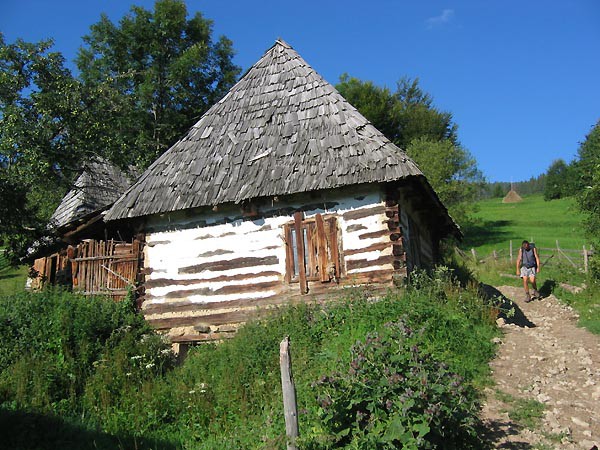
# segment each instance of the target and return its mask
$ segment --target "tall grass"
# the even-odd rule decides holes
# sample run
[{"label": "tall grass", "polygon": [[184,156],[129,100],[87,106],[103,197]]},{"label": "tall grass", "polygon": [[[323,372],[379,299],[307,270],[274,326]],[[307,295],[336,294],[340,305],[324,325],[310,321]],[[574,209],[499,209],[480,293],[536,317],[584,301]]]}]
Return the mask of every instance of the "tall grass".
[{"label": "tall grass", "polygon": [[[315,389],[315,383],[325,376],[344,376],[353,360],[352,347],[371,333],[383,331],[387,323],[402,320],[410,329],[419,330],[417,344],[421,357],[446,364],[447,370],[463,378],[467,402],[476,410],[479,388],[488,382],[488,362],[495,350],[491,340],[496,332],[488,309],[473,291],[462,289],[449,280],[448,272],[439,272],[432,280],[422,275],[421,283],[405,292],[392,291],[376,301],[366,292],[352,289],[344,297],[327,303],[284,307],[270,319],[246,324],[235,338],[217,345],[204,345],[194,348],[182,366],[172,368],[168,349],[124,306],[100,299],[85,299],[65,293],[47,292],[37,296],[29,294],[0,300],[0,323],[8,325],[0,343],[0,414],[14,421],[23,417],[32,422],[42,417],[64,429],[72,444],[57,440],[40,447],[91,448],[88,441],[91,435],[97,448],[191,448],[198,449],[285,448],[278,356],[279,343],[284,336],[290,336],[303,448],[337,448]],[[20,429],[22,434],[11,438],[13,447],[28,448],[29,443],[42,441],[35,431]],[[360,428],[357,439],[373,429]],[[385,413],[378,419],[385,423]],[[382,373],[391,368],[382,366]]]}]

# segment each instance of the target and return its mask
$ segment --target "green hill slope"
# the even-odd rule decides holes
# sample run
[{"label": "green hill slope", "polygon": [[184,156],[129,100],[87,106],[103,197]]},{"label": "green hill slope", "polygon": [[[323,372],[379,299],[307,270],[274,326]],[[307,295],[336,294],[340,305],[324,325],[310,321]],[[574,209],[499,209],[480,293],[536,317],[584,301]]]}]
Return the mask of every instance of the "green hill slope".
[{"label": "green hill slope", "polygon": [[478,202],[479,211],[475,215],[475,223],[464,229],[465,238],[461,247],[468,250],[474,247],[478,255],[489,255],[494,250],[498,251],[502,250],[508,255],[509,244],[512,239],[514,252],[518,249],[522,240],[526,239],[535,242],[538,248],[555,248],[557,239],[561,248],[581,250],[583,245],[588,245],[582,227],[583,215],[578,209],[574,199],[570,198],[548,201],[544,201],[542,195],[531,195],[523,198],[523,202],[515,203],[504,203],[498,198],[485,200]]}]

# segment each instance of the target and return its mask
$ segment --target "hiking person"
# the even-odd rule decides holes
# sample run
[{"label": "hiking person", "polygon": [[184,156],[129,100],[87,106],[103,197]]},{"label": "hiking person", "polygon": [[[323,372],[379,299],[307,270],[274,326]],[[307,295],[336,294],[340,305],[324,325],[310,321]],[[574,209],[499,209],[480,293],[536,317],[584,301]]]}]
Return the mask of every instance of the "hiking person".
[{"label": "hiking person", "polygon": [[518,254],[516,266],[517,275],[523,279],[523,284],[525,292],[525,302],[530,302],[532,298],[529,291],[529,284],[531,284],[533,291],[533,298],[541,298],[536,286],[536,275],[540,270],[540,265],[539,256],[535,245],[530,243],[526,240],[524,240]]}]

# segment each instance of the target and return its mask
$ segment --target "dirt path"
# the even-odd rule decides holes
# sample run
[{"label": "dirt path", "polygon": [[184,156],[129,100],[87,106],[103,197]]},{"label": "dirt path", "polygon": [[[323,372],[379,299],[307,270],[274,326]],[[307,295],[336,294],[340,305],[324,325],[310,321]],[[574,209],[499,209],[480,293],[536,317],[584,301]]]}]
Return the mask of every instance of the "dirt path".
[{"label": "dirt path", "polygon": [[[523,302],[522,288],[503,286],[496,288],[507,298],[515,301],[517,314],[505,321],[498,319],[504,333],[497,357],[491,364],[496,384],[495,388],[487,390],[487,400],[483,410],[483,417],[489,431],[487,437],[496,449],[592,449],[596,444],[600,449],[600,338],[577,326],[577,315],[571,308],[560,303],[553,295],[528,303]],[[544,414],[541,424],[531,430],[516,424],[506,412],[512,406],[502,401],[511,398],[534,399],[544,404]]]}]

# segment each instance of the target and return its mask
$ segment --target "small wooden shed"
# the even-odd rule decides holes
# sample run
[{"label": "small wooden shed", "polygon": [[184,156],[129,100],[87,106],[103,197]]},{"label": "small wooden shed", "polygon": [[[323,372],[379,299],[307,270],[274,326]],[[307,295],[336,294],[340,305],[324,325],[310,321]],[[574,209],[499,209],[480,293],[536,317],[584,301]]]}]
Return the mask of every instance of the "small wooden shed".
[{"label": "small wooden shed", "polygon": [[83,166],[80,174],[51,217],[48,227],[48,235],[43,242],[39,242],[29,251],[42,255],[35,258],[31,273],[35,275],[28,280],[29,287],[35,289],[45,284],[58,284],[68,286],[87,294],[102,294],[122,299],[128,289],[134,287],[138,276],[141,251],[140,243],[133,239],[131,229],[122,226],[118,229],[112,224],[105,223],[103,217],[106,211],[127,189],[133,182],[132,177],[104,159],[95,156]]},{"label": "small wooden shed", "polygon": [[320,298],[346,286],[370,284],[383,289],[404,278],[413,267],[433,265],[437,257],[439,240],[449,235],[460,235],[460,231],[416,164],[374,127],[285,42],[279,39],[227,94],[204,115],[179,142],[158,158],[130,189],[107,211],[106,220],[118,223],[134,223],[145,236],[144,260],[145,288],[141,306],[146,318],[158,329],[166,331],[175,343],[225,337],[241,323],[281,303]]}]

